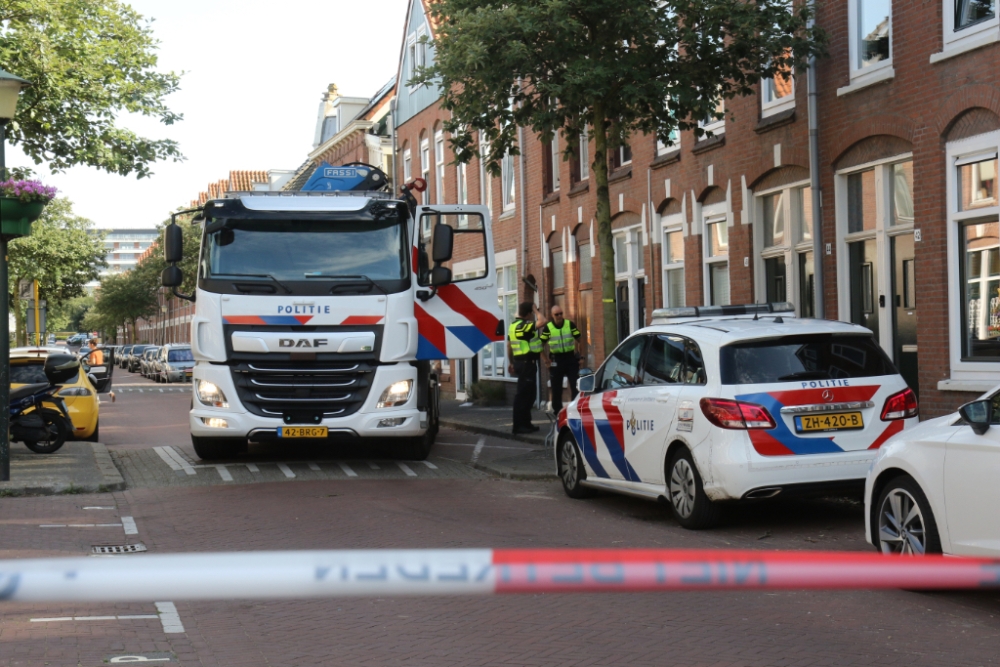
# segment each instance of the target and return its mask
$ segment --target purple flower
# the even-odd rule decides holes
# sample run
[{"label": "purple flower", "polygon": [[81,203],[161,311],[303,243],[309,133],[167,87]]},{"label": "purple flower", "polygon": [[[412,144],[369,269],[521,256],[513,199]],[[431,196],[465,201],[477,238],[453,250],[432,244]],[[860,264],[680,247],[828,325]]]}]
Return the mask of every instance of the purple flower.
[{"label": "purple flower", "polygon": [[0,181],[0,196],[12,198],[16,198],[23,203],[41,202],[46,203],[50,201],[55,197],[57,190],[53,187],[44,185],[37,181],[33,181],[15,180],[11,179],[6,181]]}]

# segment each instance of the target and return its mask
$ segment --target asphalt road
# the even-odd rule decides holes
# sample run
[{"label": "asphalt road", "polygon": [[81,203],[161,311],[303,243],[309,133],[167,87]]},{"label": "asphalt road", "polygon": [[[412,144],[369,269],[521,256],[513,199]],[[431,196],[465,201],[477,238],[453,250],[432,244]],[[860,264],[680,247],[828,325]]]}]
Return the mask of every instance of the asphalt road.
[{"label": "asphalt road", "polygon": [[[214,602],[157,601],[111,605],[0,605],[0,665],[97,667],[127,656],[144,656],[149,664],[195,666],[404,665],[988,665],[1000,662],[1000,597],[997,593],[827,592],[764,592],[403,598]],[[521,482],[493,478],[469,467],[479,436],[445,431],[430,460],[437,468],[411,464],[412,475],[366,451],[284,451],[258,447],[227,468],[234,480],[226,481],[215,466],[185,471],[199,464],[190,448],[185,424],[189,394],[117,376],[117,402],[102,404],[102,436],[131,484],[129,490],[113,494],[0,499],[0,557],[84,555],[96,544],[143,543],[150,553],[237,550],[434,547],[644,547],[865,550],[859,504],[848,499],[766,503],[741,508],[718,530],[691,533],[676,526],[662,507],[644,501],[609,495],[581,502],[566,498],[557,482]],[[524,444],[489,438],[477,456],[500,456]],[[137,534],[124,535],[122,516],[134,519]],[[40,528],[52,524],[95,524],[93,528]],[[174,469],[159,452],[173,450]],[[277,463],[284,464],[295,476],[284,475]],[[259,467],[257,477],[245,463]]]}]

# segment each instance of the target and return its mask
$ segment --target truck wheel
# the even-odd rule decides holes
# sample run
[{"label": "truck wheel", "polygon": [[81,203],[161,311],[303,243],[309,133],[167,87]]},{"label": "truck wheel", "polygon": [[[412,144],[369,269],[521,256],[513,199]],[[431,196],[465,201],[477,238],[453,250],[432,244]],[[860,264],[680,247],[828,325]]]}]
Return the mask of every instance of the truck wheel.
[{"label": "truck wheel", "polygon": [[193,447],[198,457],[203,460],[214,460],[230,458],[235,458],[237,455],[246,450],[246,440],[242,438],[230,438],[200,437],[191,435]]}]

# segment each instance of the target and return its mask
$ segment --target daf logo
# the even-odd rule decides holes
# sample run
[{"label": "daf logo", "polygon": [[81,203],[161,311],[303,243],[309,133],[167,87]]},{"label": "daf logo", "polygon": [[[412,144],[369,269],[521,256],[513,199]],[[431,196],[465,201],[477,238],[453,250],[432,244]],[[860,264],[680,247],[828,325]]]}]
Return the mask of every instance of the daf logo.
[{"label": "daf logo", "polygon": [[834,395],[833,390],[827,389],[822,392],[821,397],[826,401],[831,403],[834,399]]},{"label": "daf logo", "polygon": [[303,338],[301,339],[281,338],[279,341],[279,346],[283,348],[314,348],[328,345],[328,339],[307,339]]}]

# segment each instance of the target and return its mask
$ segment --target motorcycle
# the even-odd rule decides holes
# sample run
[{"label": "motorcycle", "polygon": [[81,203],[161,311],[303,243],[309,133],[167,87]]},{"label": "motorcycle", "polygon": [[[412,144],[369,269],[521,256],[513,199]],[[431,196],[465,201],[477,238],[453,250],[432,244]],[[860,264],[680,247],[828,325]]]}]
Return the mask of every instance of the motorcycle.
[{"label": "motorcycle", "polygon": [[41,454],[53,453],[61,447],[73,432],[73,426],[66,404],[62,397],[56,395],[61,383],[68,382],[76,376],[80,368],[80,361],[72,355],[56,354],[47,356],[44,365],[44,372],[49,383],[29,384],[10,391],[10,440],[24,443],[29,450]]}]

